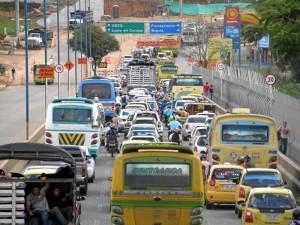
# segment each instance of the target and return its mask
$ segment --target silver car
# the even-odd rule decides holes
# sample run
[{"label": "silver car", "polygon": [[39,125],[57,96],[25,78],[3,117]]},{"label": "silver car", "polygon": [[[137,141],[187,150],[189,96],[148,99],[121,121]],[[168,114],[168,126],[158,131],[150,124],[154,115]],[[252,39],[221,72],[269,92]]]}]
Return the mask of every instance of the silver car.
[{"label": "silver car", "polygon": [[208,116],[204,115],[189,115],[185,123],[183,124],[182,129],[182,136],[185,140],[189,137],[191,136],[191,132],[195,126],[199,125],[200,126],[206,126],[205,121]]},{"label": "silver car", "polygon": [[136,110],[128,109],[122,109],[120,112],[119,116],[118,117],[118,121],[117,128],[118,132],[124,131],[125,123],[127,119],[129,114],[133,114],[135,111]]}]

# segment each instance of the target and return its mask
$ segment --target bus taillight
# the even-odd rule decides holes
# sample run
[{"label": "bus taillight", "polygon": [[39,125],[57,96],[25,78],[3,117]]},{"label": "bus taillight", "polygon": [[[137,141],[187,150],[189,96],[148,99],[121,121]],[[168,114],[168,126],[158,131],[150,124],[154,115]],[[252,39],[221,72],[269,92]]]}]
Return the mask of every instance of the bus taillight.
[{"label": "bus taillight", "polygon": [[96,133],[95,132],[92,136],[93,139],[98,138],[98,134]]},{"label": "bus taillight", "polygon": [[52,134],[50,132],[46,132],[45,135],[46,137],[51,138],[52,138]]},{"label": "bus taillight", "polygon": [[273,163],[277,161],[277,156],[272,156],[269,161],[269,163]]}]

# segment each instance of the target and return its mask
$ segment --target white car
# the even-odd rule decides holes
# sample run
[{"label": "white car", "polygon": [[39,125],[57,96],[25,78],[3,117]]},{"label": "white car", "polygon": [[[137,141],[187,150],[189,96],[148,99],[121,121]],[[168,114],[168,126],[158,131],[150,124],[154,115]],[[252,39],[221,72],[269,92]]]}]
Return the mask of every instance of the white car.
[{"label": "white car", "polygon": [[130,90],[134,92],[139,91],[144,91],[147,96],[149,93],[148,89],[146,88],[133,88],[135,89]]},{"label": "white car", "polygon": [[177,100],[174,107],[175,111],[177,111],[182,110],[185,103],[190,103],[191,102],[192,103],[196,101],[188,100]]},{"label": "white car", "polygon": [[138,130],[143,131],[141,130],[146,131],[154,131],[156,135],[157,139],[162,139],[162,133],[159,133],[156,126],[152,124],[135,124],[131,126],[128,132],[128,133],[127,137],[131,135],[129,134],[133,131],[137,131]]},{"label": "white car", "polygon": [[207,125],[205,123],[206,118],[208,118],[208,116],[200,115],[189,115],[185,123],[183,124],[182,129],[182,135],[183,139],[187,139],[191,134],[191,132],[195,126],[200,125],[198,126],[203,126]]},{"label": "white car", "polygon": [[131,62],[133,60],[133,56],[131,55],[124,55],[123,59],[123,63],[127,62]]},{"label": "white car", "polygon": [[130,136],[132,137],[128,140],[140,140],[152,142],[159,142],[157,138],[154,136]]},{"label": "white car", "polygon": [[202,151],[203,153],[203,150],[206,154],[207,153],[207,149],[208,143],[207,139],[205,137],[199,136],[196,140],[193,147],[193,150],[195,154],[200,155]]},{"label": "white car", "polygon": [[134,120],[137,118],[142,117],[151,117],[155,119],[157,123],[157,126],[158,132],[163,133],[163,124],[160,119],[160,117],[157,112],[153,111],[137,111],[134,115],[133,121]]},{"label": "white car", "polygon": [[189,145],[193,145],[195,142],[197,138],[197,137],[201,136],[207,138],[208,132],[208,127],[206,126],[195,126],[191,133],[191,137],[189,141]]},{"label": "white car", "polygon": [[200,113],[197,113],[197,115],[206,115],[211,118],[215,117],[217,115],[215,113],[206,111],[204,111]]},{"label": "white car", "polygon": [[92,183],[94,182],[95,178],[95,161],[93,157],[91,155],[87,146],[82,146],[82,149],[81,147],[84,157],[86,158],[88,173],[88,181]]},{"label": "white car", "polygon": [[124,130],[126,120],[127,120],[129,114],[133,114],[136,110],[132,109],[121,109],[120,113],[118,117],[118,121],[117,128],[118,132],[120,132]]}]

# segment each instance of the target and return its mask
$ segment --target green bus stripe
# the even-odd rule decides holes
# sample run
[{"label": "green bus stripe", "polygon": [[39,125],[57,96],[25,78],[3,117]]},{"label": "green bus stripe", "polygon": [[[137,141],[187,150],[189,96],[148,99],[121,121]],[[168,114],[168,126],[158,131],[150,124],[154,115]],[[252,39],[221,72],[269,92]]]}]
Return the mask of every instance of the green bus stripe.
[{"label": "green bus stripe", "polygon": [[160,200],[162,201],[148,200],[112,200],[112,204],[114,207],[114,205],[126,207],[161,207],[180,208],[189,208],[193,207],[204,206],[204,202],[203,200],[195,201],[183,201],[180,199],[172,201],[168,201]]}]

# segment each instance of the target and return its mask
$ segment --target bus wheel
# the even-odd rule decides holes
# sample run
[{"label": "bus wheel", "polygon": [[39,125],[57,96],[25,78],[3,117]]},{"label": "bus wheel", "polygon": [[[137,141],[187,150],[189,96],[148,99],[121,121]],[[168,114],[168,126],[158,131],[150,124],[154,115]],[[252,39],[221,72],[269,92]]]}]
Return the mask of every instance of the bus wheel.
[{"label": "bus wheel", "polygon": [[210,202],[206,200],[206,209],[211,209],[212,208],[212,204],[210,203],[208,203]]}]

